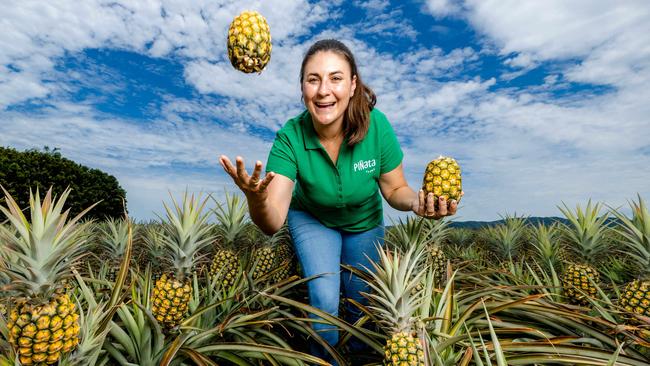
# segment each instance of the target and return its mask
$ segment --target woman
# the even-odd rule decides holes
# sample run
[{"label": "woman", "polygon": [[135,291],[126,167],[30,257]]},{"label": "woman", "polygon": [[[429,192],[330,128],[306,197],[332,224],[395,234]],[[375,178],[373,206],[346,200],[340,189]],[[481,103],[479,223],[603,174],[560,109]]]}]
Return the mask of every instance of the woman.
[{"label": "woman", "polygon": [[[374,108],[376,96],[362,81],[352,52],[338,40],[321,40],[312,45],[303,59],[300,74],[301,89],[306,110],[288,121],[277,134],[268,158],[265,176],[260,180],[262,163],[257,161],[252,174],[248,175],[242,157],[236,157],[236,168],[226,156],[220,156],[220,163],[246,196],[252,220],[267,234],[276,233],[287,220],[297,256],[305,276],[322,275],[308,283],[310,304],[333,315],[338,315],[340,285],[342,284],[344,295],[361,303],[366,302],[359,292],[368,290],[363,281],[349,274],[340,274],[340,264],[371,267],[368,259],[379,260],[375,244],[383,242],[384,230],[381,194],[393,208],[403,211],[411,211],[420,216],[436,219],[456,213],[457,201],[446,202],[441,197],[436,211],[433,195],[414,191],[405,180],[402,165],[403,154],[390,123],[382,113]],[[338,340],[338,332],[332,326],[315,323],[314,327],[328,343],[334,345]],[[361,315],[349,307],[354,322]],[[314,350],[317,355],[322,356],[321,352]]]}]

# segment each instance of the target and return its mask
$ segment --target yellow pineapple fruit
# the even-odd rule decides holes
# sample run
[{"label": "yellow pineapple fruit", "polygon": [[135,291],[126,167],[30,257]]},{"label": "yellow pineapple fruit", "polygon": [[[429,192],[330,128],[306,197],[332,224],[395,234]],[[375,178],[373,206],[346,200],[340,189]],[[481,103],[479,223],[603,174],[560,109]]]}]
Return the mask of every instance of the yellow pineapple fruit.
[{"label": "yellow pineapple fruit", "polygon": [[438,158],[428,163],[424,175],[422,187],[425,193],[434,193],[436,209],[439,197],[444,197],[448,201],[453,200],[460,201],[462,189],[461,169],[456,160],[450,157],[439,156]]},{"label": "yellow pineapple fruit", "polygon": [[22,365],[49,365],[57,363],[63,355],[71,352],[79,342],[79,315],[75,304],[63,289],[62,280],[71,276],[71,267],[79,262],[89,244],[87,232],[88,223],[79,224],[79,220],[90,208],[85,210],[74,218],[68,220],[68,211],[63,212],[63,206],[70,190],[65,190],[59,199],[53,198],[50,188],[41,203],[38,190],[35,195],[30,192],[30,220],[26,217],[13,198],[4,190],[6,207],[0,207],[15,230],[0,225],[0,249],[5,253],[2,257],[4,262],[0,270],[10,281],[5,287],[11,295],[12,300],[10,305],[7,324],[9,342],[14,349]]},{"label": "yellow pineapple fruit", "polygon": [[262,15],[255,11],[244,11],[234,18],[230,25],[227,42],[229,59],[234,67],[239,70],[246,73],[261,72],[270,60],[272,47],[270,29],[266,20]]}]

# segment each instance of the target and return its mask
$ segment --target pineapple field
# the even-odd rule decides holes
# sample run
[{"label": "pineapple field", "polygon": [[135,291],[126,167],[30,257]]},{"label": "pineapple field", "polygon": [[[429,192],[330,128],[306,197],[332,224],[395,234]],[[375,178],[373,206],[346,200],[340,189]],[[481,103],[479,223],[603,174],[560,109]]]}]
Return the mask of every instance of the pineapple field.
[{"label": "pineapple field", "polygon": [[[32,191],[29,207],[19,207],[6,190],[0,209],[0,365],[329,365],[325,361],[309,354],[309,342],[321,342],[340,365],[650,365],[650,212],[641,196],[630,201],[631,216],[603,203],[560,204],[558,208],[564,219],[550,224],[532,224],[522,216],[506,216],[498,223],[476,229],[460,228],[448,219],[430,220],[417,217],[395,220],[388,228],[378,261],[365,269],[347,268],[371,285],[366,304],[351,303],[365,314],[353,325],[308,306],[305,283],[311,279],[301,277],[287,229],[268,237],[251,223],[244,198],[227,193],[222,203],[209,196],[186,194],[164,200],[158,221],[135,222],[127,217],[117,220],[93,221],[83,218],[92,206],[73,218],[68,215],[67,190],[57,198],[49,192]],[[340,328],[340,343],[330,348],[310,326],[314,322],[328,322]],[[362,352],[349,350],[349,341],[355,337],[368,347]]]}]

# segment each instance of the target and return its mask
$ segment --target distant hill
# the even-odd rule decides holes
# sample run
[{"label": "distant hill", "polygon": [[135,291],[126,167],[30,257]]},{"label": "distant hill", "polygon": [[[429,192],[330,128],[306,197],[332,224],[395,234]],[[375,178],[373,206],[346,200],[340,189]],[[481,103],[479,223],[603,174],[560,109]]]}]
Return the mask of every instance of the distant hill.
[{"label": "distant hill", "polygon": [[[450,225],[452,227],[463,228],[476,229],[485,226],[492,226],[504,223],[503,219],[499,220],[493,221],[452,221]],[[569,223],[567,219],[559,217],[528,217],[525,221],[529,224],[538,225],[536,224],[542,223],[548,226],[555,222]]]},{"label": "distant hill", "polygon": [[[450,224],[451,227],[462,228],[476,229],[480,228],[484,226],[492,226],[505,223],[503,219],[502,220],[490,221],[452,221]],[[567,224],[570,222],[566,218],[558,217],[528,217],[525,221],[529,224],[536,225],[542,223],[548,226],[556,222]],[[609,223],[618,223],[618,219],[611,217],[606,221]]]}]

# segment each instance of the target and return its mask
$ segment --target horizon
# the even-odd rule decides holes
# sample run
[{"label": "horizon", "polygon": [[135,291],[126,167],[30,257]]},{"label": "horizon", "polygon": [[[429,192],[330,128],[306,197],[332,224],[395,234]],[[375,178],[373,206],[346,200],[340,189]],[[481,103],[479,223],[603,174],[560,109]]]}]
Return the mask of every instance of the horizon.
[{"label": "horizon", "polygon": [[[404,152],[404,173],[411,187],[418,190],[427,163],[440,155],[453,156],[462,166],[464,195],[453,221],[496,221],[504,213],[541,217],[561,217],[557,205],[584,206],[589,199],[629,211],[628,201],[650,196],[650,48],[650,2],[633,0],[613,3],[606,1],[545,2],[424,0],[401,2],[383,0],[357,1],[195,1],[187,3],[117,1],[113,2],[60,0],[52,2],[19,2],[6,5],[1,16],[5,30],[0,36],[0,145],[20,150],[56,147],[64,157],[115,176],[127,193],[128,208],[136,220],[152,220],[172,193],[177,198],[183,190],[211,193],[222,200],[224,188],[240,193],[218,164],[218,155],[243,156],[250,171],[256,159],[265,163],[275,132],[288,120],[302,111],[298,74],[303,53],[317,39],[338,38],[354,52],[363,80],[377,93],[377,107],[389,118]],[[260,74],[244,74],[231,67],[226,50],[226,35],[231,20],[245,9],[257,10],[266,17],[271,29],[273,48],[270,62]],[[409,215],[385,206],[386,222]]]}]

